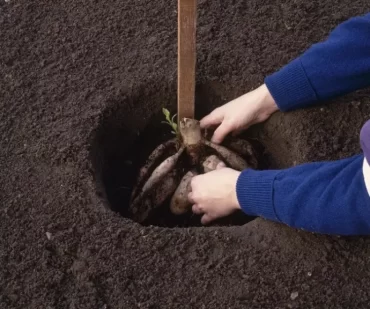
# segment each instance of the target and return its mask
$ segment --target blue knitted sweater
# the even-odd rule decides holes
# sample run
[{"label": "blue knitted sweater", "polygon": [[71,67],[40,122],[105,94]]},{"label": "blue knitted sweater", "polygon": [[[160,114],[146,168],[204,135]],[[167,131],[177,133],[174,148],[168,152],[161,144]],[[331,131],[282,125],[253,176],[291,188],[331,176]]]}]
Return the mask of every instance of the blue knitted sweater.
[{"label": "blue knitted sweater", "polygon": [[[319,233],[342,235],[370,235],[370,229],[370,160],[370,120],[361,129],[360,141],[363,153],[343,160],[309,163],[285,169],[260,171],[249,169],[243,171],[237,181],[237,196],[243,211],[250,215],[263,217],[270,220],[281,222],[293,227]],[[265,79],[266,84],[281,111],[288,111],[311,106],[337,96],[346,94],[364,87],[370,86],[370,14],[349,19],[335,28],[325,41],[313,45],[304,53],[281,69]]]}]

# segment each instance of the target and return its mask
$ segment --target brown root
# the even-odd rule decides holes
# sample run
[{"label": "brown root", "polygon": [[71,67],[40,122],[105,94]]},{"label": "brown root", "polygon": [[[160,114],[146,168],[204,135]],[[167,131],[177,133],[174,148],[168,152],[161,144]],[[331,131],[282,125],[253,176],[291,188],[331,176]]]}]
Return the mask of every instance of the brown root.
[{"label": "brown root", "polygon": [[[246,140],[240,139],[226,139],[223,145],[219,145],[211,142],[207,138],[202,136],[199,121],[193,119],[185,118],[180,121],[179,126],[180,138],[170,140],[165,143],[158,146],[151,154],[147,160],[145,165],[140,169],[137,184],[132,194],[132,201],[130,204],[130,209],[136,221],[141,222],[146,220],[152,210],[170,200],[170,210],[173,215],[181,215],[186,213],[191,209],[192,203],[188,200],[188,195],[191,191],[191,180],[199,173],[208,173],[217,169],[218,165],[228,166],[236,170],[241,171],[249,167],[256,168],[258,164],[255,150],[251,143]],[[172,147],[181,142],[181,147],[176,154],[170,156],[164,159],[168,155],[173,153]],[[186,153],[183,158],[179,159],[186,150]]]},{"label": "brown root", "polygon": [[176,145],[176,139],[172,139],[170,140],[165,142],[154,149],[146,161],[145,165],[140,169],[139,173],[137,178],[136,185],[133,190],[131,196],[131,202],[137,195],[139,190],[144,184],[147,180],[155,168],[155,166],[159,164],[159,162],[163,157],[166,153],[170,147],[172,147]]},{"label": "brown root", "polygon": [[147,181],[143,186],[140,193],[137,196],[132,203],[132,207],[135,208],[135,204],[136,205],[142,201],[145,197],[156,185],[160,183],[163,178],[170,172],[175,169],[175,167],[179,159],[185,148],[183,145],[177,153],[171,156],[162,162],[153,172]]},{"label": "brown root", "polygon": [[204,165],[203,166],[204,173],[206,173],[216,170],[217,166],[221,163],[226,164],[215,155],[211,155],[206,158],[202,165]]},{"label": "brown root", "polygon": [[131,206],[131,210],[134,220],[141,223],[147,219],[150,214],[150,212],[156,208],[161,206],[175,191],[178,185],[178,178],[177,171],[173,169],[167,176],[164,180],[149,193],[139,202],[135,203],[135,205]]},{"label": "brown root", "polygon": [[246,140],[237,138],[233,138],[228,141],[225,146],[229,149],[241,155],[242,157],[246,159],[251,168],[257,168],[258,166],[258,162],[256,153],[254,148],[251,143]]},{"label": "brown root", "polygon": [[171,199],[170,208],[171,212],[176,215],[180,215],[185,213],[190,210],[191,206],[191,204],[189,200],[188,199],[188,195],[191,191],[191,186],[190,186],[192,178],[197,175],[197,172],[192,170],[185,174]]},{"label": "brown root", "polygon": [[214,149],[226,162],[230,167],[236,170],[241,171],[247,168],[249,166],[248,165],[244,159],[236,153],[230,150],[223,146],[215,144],[209,141],[205,140],[204,139],[204,143],[208,146]]},{"label": "brown root", "polygon": [[179,151],[162,162],[153,172],[146,183],[144,185],[142,189],[143,193],[144,192],[148,190],[154,186],[160,181],[162,180],[165,175],[175,168],[176,163],[177,163],[179,158],[183,152],[185,148],[186,147],[181,147]]}]

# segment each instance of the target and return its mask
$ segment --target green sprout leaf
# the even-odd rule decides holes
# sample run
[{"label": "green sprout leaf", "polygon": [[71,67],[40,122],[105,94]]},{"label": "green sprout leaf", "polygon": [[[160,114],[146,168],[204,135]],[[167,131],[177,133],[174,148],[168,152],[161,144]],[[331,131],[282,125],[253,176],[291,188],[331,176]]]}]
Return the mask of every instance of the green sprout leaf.
[{"label": "green sprout leaf", "polygon": [[164,116],[165,114],[166,119],[168,120],[170,116],[170,112],[165,108],[162,109]]},{"label": "green sprout leaf", "polygon": [[178,135],[178,128],[177,124],[175,120],[175,117],[178,115],[176,114],[171,117],[169,110],[165,109],[167,108],[162,108],[162,111],[165,117],[166,121],[162,121],[162,123],[164,123],[170,125],[172,129],[171,133],[175,135]]}]

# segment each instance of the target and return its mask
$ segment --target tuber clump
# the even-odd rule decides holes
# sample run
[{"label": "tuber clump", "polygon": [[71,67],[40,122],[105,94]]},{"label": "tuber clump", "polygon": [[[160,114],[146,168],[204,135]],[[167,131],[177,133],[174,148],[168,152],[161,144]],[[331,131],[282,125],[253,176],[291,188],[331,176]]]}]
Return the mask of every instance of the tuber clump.
[{"label": "tuber clump", "polygon": [[[196,175],[213,171],[221,163],[226,166],[240,171],[247,168],[257,168],[257,161],[253,147],[247,140],[232,139],[220,145],[213,143],[206,138],[200,127],[199,121],[188,118],[183,118],[179,123],[178,130],[176,129],[177,138],[172,139],[158,146],[149,156],[144,166],[140,169],[136,184],[132,191],[130,207],[129,207],[133,217],[136,221],[141,222],[147,219],[151,211],[160,206],[165,205],[168,201],[170,211],[175,215],[180,215],[185,214],[191,210],[191,204],[188,200],[188,194],[191,189],[191,179]],[[171,119],[166,109],[166,120]],[[176,127],[172,124],[172,128]]]}]

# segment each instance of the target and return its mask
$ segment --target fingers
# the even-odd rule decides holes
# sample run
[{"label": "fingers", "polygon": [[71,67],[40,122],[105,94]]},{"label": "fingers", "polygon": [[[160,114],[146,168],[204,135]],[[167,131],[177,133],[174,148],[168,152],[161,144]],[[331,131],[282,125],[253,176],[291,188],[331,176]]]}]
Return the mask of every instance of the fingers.
[{"label": "fingers", "polygon": [[197,214],[198,215],[204,214],[203,213],[203,212],[198,205],[196,205],[196,204],[192,206],[192,209],[193,213]]},{"label": "fingers", "polygon": [[206,214],[204,214],[201,219],[201,223],[204,225],[205,225],[209,224],[212,220],[213,222],[213,219],[210,215]]},{"label": "fingers", "polygon": [[188,194],[188,198],[189,202],[193,204],[192,209],[193,213],[198,214],[196,215],[200,215],[204,213],[201,208],[197,205],[195,199],[194,201],[194,196],[193,192],[191,192]]},{"label": "fingers", "polygon": [[232,127],[228,122],[224,121],[221,124],[215,131],[212,138],[212,142],[216,143],[217,144],[221,143],[227,135],[228,134],[232,131]]},{"label": "fingers", "polygon": [[223,162],[221,162],[217,164],[216,169],[216,170],[221,169],[226,167],[225,163]]},{"label": "fingers", "polygon": [[232,136],[236,137],[236,136],[240,135],[243,131],[247,130],[250,126],[254,124],[253,120],[252,122],[251,120],[250,122],[242,127],[233,129]]},{"label": "fingers", "polygon": [[219,112],[220,111],[216,109],[211,113],[200,120],[200,124],[201,128],[206,128],[217,125],[221,123],[223,119],[223,114]]},{"label": "fingers", "polygon": [[[202,202],[202,197],[198,193],[196,188],[194,193],[194,189],[197,185],[197,181],[199,177],[200,176],[196,176],[192,179],[191,183],[191,187],[192,191],[188,193],[188,201],[192,204],[193,204],[192,208],[192,212],[197,215],[203,215],[201,218],[201,223],[204,225],[209,224],[213,219],[207,212],[209,211],[205,209],[201,206]],[[221,169],[227,166],[222,162],[217,165],[217,169]]]},{"label": "fingers", "polygon": [[204,225],[206,225],[210,223],[213,219],[210,215],[206,213],[204,214],[204,211],[196,204],[192,206],[192,212],[198,215],[203,215],[201,218],[201,223]]},{"label": "fingers", "polygon": [[211,141],[218,144],[222,142],[226,136],[227,135],[232,131],[233,131],[233,126],[230,121],[228,121],[225,117],[225,111],[223,107],[216,109],[208,115],[204,117],[204,118],[200,120],[200,125],[202,129],[213,127],[218,125],[218,126],[214,133]]}]

